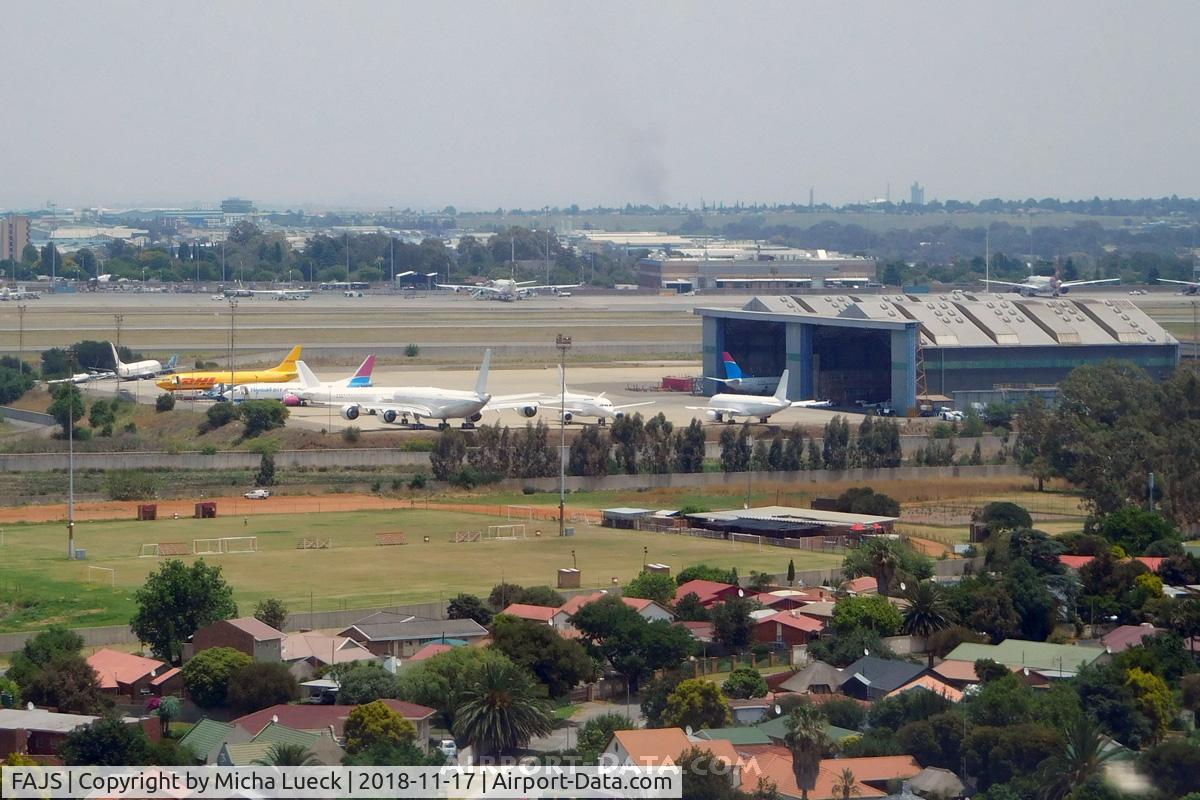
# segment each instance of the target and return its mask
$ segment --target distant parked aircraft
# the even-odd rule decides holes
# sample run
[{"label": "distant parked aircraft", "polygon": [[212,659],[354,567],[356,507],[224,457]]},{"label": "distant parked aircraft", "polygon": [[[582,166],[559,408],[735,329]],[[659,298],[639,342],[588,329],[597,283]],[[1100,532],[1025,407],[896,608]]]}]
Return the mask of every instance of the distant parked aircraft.
[{"label": "distant parked aircraft", "polygon": [[744,374],[729,352],[723,352],[722,356],[726,373],[726,378],[710,378],[710,380],[722,383],[731,388],[737,389],[747,394],[765,394],[772,393],[778,388],[780,377],[754,377]]},{"label": "distant parked aircraft", "polygon": [[297,381],[270,383],[256,383],[236,385],[222,393],[223,399],[237,401],[263,399],[279,400],[286,406],[299,406],[308,404],[303,395],[304,391],[325,392],[348,387],[370,387],[375,355],[368,355],[357,370],[351,377],[337,381],[321,382],[303,361],[298,361],[296,365],[299,376]]},{"label": "distant parked aircraft", "polygon": [[1009,287],[1012,291],[1026,297],[1043,296],[1057,297],[1067,293],[1073,288],[1083,286],[1119,283],[1120,278],[1079,281],[1062,281],[1057,273],[1053,276],[1043,276],[1031,275],[1024,282],[1018,283],[994,280],[980,279],[990,288],[992,284]]},{"label": "distant parked aircraft", "polygon": [[788,370],[784,370],[774,395],[766,396],[731,394],[717,394],[711,397],[707,406],[701,407],[686,407],[690,410],[703,410],[710,421],[734,423],[737,417],[758,418],[760,422],[766,423],[771,415],[783,410],[794,407],[816,408],[829,407],[831,401],[790,401],[786,399],[789,379]]},{"label": "distant parked aircraft", "polygon": [[491,299],[505,301],[511,301],[524,298],[538,291],[548,290],[556,293],[560,290],[576,288],[583,284],[570,284],[558,285],[546,284],[540,285],[535,281],[518,281],[510,279],[496,279],[480,285],[444,284],[435,284],[440,288],[450,289],[456,292],[466,291],[478,299]]},{"label": "distant parked aircraft", "polygon": [[1185,287],[1181,292],[1186,295],[1193,295],[1200,294],[1200,282],[1193,282],[1158,278],[1156,282],[1170,284],[1181,285]]},{"label": "distant parked aircraft", "polygon": [[655,404],[653,401],[614,405],[604,392],[598,395],[592,395],[567,391],[564,396],[563,392],[541,395],[525,402],[509,402],[500,407],[495,404],[489,404],[487,410],[513,409],[526,418],[535,416],[539,408],[545,408],[561,415],[564,422],[569,423],[576,417],[595,417],[600,425],[604,425],[610,420],[621,418],[625,415],[627,409]]},{"label": "distant parked aircraft", "polygon": [[286,357],[276,367],[260,370],[217,370],[195,371],[173,374],[155,383],[160,388],[167,391],[209,390],[219,384],[230,385],[291,381],[297,377],[296,362],[300,359],[302,349],[299,345],[292,348]]},{"label": "distant parked aircraft", "polygon": [[174,354],[165,365],[157,360],[151,359],[130,363],[123,363],[114,344],[109,342],[114,361],[114,369],[110,371],[100,370],[95,371],[98,377],[115,376],[122,380],[137,380],[155,377],[173,372],[177,366],[178,356]]}]

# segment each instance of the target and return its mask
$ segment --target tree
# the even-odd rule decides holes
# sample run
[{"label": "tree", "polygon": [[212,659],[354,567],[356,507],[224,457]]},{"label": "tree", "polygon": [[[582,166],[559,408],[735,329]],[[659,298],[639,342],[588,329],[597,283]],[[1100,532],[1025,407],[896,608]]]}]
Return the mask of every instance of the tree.
[{"label": "tree", "polygon": [[690,727],[694,730],[724,727],[730,721],[730,714],[726,698],[717,684],[702,678],[693,678],[680,682],[667,698],[666,706],[661,719],[666,726],[682,728]]},{"label": "tree", "polygon": [[[1180,739],[1170,739],[1149,749],[1140,759],[1141,772],[1149,777],[1164,797],[1183,797],[1187,795],[1194,798],[1200,790],[1200,749],[1194,743]],[[1119,752],[1114,748],[1108,751],[1109,754]]]},{"label": "tree", "polygon": [[840,415],[836,415],[826,424],[823,435],[822,461],[825,469],[834,470],[844,470],[849,466],[850,448],[849,444],[850,434],[848,420]]},{"label": "tree", "polygon": [[141,728],[127,724],[118,717],[109,715],[71,731],[64,741],[59,752],[64,764],[68,766],[124,766],[143,765],[148,762],[150,751],[149,743]]},{"label": "tree", "polygon": [[808,800],[808,792],[815,787],[820,767],[820,763],[829,744],[825,729],[825,719],[819,710],[809,702],[795,706],[789,715],[785,743],[792,756],[792,770],[796,782],[801,791],[801,800]]},{"label": "tree", "polygon": [[1032,528],[1033,523],[1030,514],[1022,507],[1014,503],[1005,501],[995,501],[984,506],[979,515],[978,521],[987,527],[989,535],[1007,531]]},{"label": "tree", "polygon": [[255,485],[261,487],[266,487],[275,485],[275,476],[276,468],[273,456],[269,453],[262,453],[259,468],[255,476]]},{"label": "tree", "polygon": [[40,670],[58,658],[80,655],[83,645],[83,638],[71,630],[61,625],[53,625],[26,641],[21,650],[14,655],[5,677],[19,685],[27,685]]},{"label": "tree", "polygon": [[731,568],[727,569],[705,564],[698,564],[683,569],[676,575],[676,581],[680,586],[693,580],[703,580],[734,585],[738,581],[736,570]]},{"label": "tree", "polygon": [[610,427],[610,437],[615,446],[614,458],[619,471],[625,474],[637,474],[639,470],[638,463],[638,453],[644,449],[646,437],[643,417],[639,414],[621,416],[614,419]]},{"label": "tree", "polygon": [[255,765],[279,767],[296,767],[315,766],[319,764],[318,760],[303,744],[279,742],[271,745],[264,758],[253,762]]},{"label": "tree", "polygon": [[182,671],[183,681],[190,697],[196,704],[204,708],[213,708],[221,706],[225,703],[229,682],[234,673],[240,669],[254,663],[250,656],[232,648],[223,647],[205,649],[197,654],[184,665]]},{"label": "tree", "polygon": [[565,602],[564,596],[547,585],[538,585],[524,588],[514,602],[531,605],[555,608],[562,606]]},{"label": "tree", "polygon": [[340,686],[337,698],[338,703],[342,705],[356,705],[369,703],[381,699],[395,699],[401,695],[401,684],[399,678],[393,673],[386,671],[380,664],[372,662],[354,664],[339,671]]},{"label": "tree", "polygon": [[643,688],[641,695],[640,709],[646,721],[646,728],[656,728],[665,727],[663,716],[666,710],[668,698],[678,685],[684,681],[695,676],[687,674],[682,669],[668,669],[648,681]]},{"label": "tree", "polygon": [[447,618],[452,619],[470,619],[483,626],[491,625],[492,618],[492,612],[479,597],[469,594],[461,593],[450,599],[447,608]]},{"label": "tree", "polygon": [[857,779],[851,769],[845,768],[838,775],[832,787],[833,794],[841,800],[849,800],[852,795],[861,795],[861,790],[857,783]]},{"label": "tree", "polygon": [[563,697],[575,686],[594,677],[595,666],[580,643],[576,640],[564,638],[550,626],[502,614],[493,620],[493,646],[518,665],[528,670],[546,686],[548,694],[553,698]]},{"label": "tree", "polygon": [[157,396],[155,403],[155,410],[160,413],[172,411],[175,407],[175,398],[172,393],[166,392]]},{"label": "tree", "polygon": [[643,470],[653,474],[662,474],[671,472],[674,458],[675,437],[673,424],[660,412],[645,423],[645,435],[640,459]]},{"label": "tree", "polygon": [[684,629],[664,621],[648,622],[635,611],[615,597],[607,597],[582,607],[572,618],[572,624],[580,633],[594,657],[605,661],[628,682],[631,692],[636,692],[638,681],[648,672],[677,665],[691,653],[693,646],[692,636]]},{"label": "tree", "polygon": [[1151,722],[1151,741],[1160,741],[1174,716],[1174,702],[1171,691],[1162,678],[1138,668],[1133,668],[1126,672],[1126,684],[1132,691],[1140,711]]},{"label": "tree", "polygon": [[149,575],[142,587],[135,592],[134,598],[138,609],[131,622],[131,627],[140,640],[149,644],[153,653],[163,660],[178,663],[181,656],[182,643],[202,627],[220,620],[235,617],[238,610],[232,599],[232,588],[223,580],[220,566],[209,566],[202,558],[187,566],[179,559],[170,559]]},{"label": "tree", "polygon": [[647,571],[642,572],[627,585],[623,591],[626,597],[652,600],[666,607],[673,601],[676,587],[674,580],[666,574]]},{"label": "tree", "polygon": [[104,436],[111,436],[116,417],[114,405],[101,399],[93,401],[88,418],[90,426]]},{"label": "tree", "polygon": [[734,767],[711,752],[698,746],[691,746],[678,757],[677,763],[682,775],[682,797],[692,800],[737,800],[742,796],[734,790],[728,775]]},{"label": "tree", "polygon": [[794,559],[789,559],[786,576],[787,581],[789,586],[793,586],[795,584],[796,574]]},{"label": "tree", "polygon": [[1098,533],[1113,544],[1122,547],[1129,555],[1141,555],[1151,543],[1163,540],[1178,541],[1180,537],[1178,532],[1170,522],[1160,515],[1135,506],[1126,506],[1103,517],[1098,527]]},{"label": "tree", "polygon": [[23,701],[39,706],[53,707],[64,713],[92,714],[104,707],[105,703],[95,672],[83,657],[77,654],[58,654],[21,683]]},{"label": "tree", "polygon": [[846,580],[865,575],[876,577],[879,595],[887,597],[897,573],[901,571],[914,578],[924,579],[932,576],[932,566],[930,561],[907,545],[881,537],[869,537],[858,547],[848,551],[843,561],[842,574]]},{"label": "tree", "polygon": [[155,715],[159,718],[164,737],[169,734],[169,728],[171,721],[180,718],[182,711],[182,704],[178,697],[171,696],[162,697],[158,706],[155,710]]},{"label": "tree", "polygon": [[278,704],[285,704],[297,701],[300,697],[299,685],[285,663],[255,662],[239,668],[230,675],[227,686],[226,702],[231,708],[241,714],[246,714]]},{"label": "tree", "polygon": [[71,383],[53,385],[50,392],[53,399],[47,411],[61,428],[62,436],[66,436],[69,430],[73,430],[75,438],[79,438],[80,429],[78,422],[84,415],[84,401],[78,387]]},{"label": "tree", "polygon": [[759,672],[751,667],[738,667],[732,671],[721,687],[726,696],[735,699],[744,699],[766,696],[769,690],[766,681]]},{"label": "tree", "polygon": [[692,591],[681,597],[674,607],[674,611],[677,621],[708,621],[710,617],[708,609],[703,606],[698,595]]},{"label": "tree", "polygon": [[699,420],[692,419],[686,428],[675,434],[675,471],[683,473],[702,473],[705,455],[705,435]]},{"label": "tree", "polygon": [[[953,623],[953,612],[946,601],[944,593],[938,585],[930,581],[923,581],[913,584],[903,596],[908,603],[904,613],[900,629],[905,635],[918,636],[926,639],[936,632],[950,627]],[[928,651],[928,667],[932,669],[934,656],[933,651]]]},{"label": "tree", "polygon": [[734,597],[713,607],[710,612],[714,630],[713,635],[717,641],[734,650],[741,650],[749,646],[754,628],[750,612],[756,607],[751,600],[741,597]]},{"label": "tree", "polygon": [[608,474],[611,443],[608,433],[597,426],[589,426],[584,428],[571,444],[569,449],[567,470],[570,475],[598,477]]},{"label": "tree", "polygon": [[439,435],[430,454],[430,467],[435,478],[444,481],[448,480],[461,469],[467,450],[465,436],[458,430],[448,428]]},{"label": "tree", "polygon": [[749,423],[737,427],[729,426],[722,430],[719,441],[721,449],[720,464],[723,472],[740,472],[748,470],[751,464],[752,450],[750,440]]},{"label": "tree", "polygon": [[238,406],[238,412],[245,425],[244,438],[252,438],[270,430],[283,427],[289,415],[289,410],[282,402],[275,400],[245,400]]},{"label": "tree", "polygon": [[821,704],[821,710],[831,725],[850,730],[860,730],[866,718],[866,712],[863,706],[859,701],[847,697],[827,700]]},{"label": "tree", "polygon": [[514,603],[521,602],[521,597],[525,591],[524,587],[518,584],[504,582],[494,586],[489,594],[487,603],[490,608],[501,610]]},{"label": "tree", "polygon": [[288,614],[288,610],[281,600],[274,598],[267,598],[257,602],[254,613],[254,618],[279,631],[283,630]]},{"label": "tree", "polygon": [[238,410],[231,402],[216,402],[206,410],[206,418],[205,427],[201,429],[202,434],[208,430],[214,430],[220,428],[233,421],[238,415]]},{"label": "tree", "polygon": [[456,647],[403,670],[399,676],[397,697],[438,709],[441,726],[452,730],[461,701],[463,688],[474,682],[474,677],[488,664],[496,663],[513,666],[511,660],[495,648]]},{"label": "tree", "polygon": [[70,354],[65,348],[50,348],[41,353],[41,373],[44,380],[71,376],[72,371]]},{"label": "tree", "polygon": [[895,635],[899,630],[903,621],[900,613],[888,599],[880,595],[862,595],[840,599],[834,606],[831,623],[834,631],[843,634],[862,628],[873,631],[882,637]]},{"label": "tree", "polygon": [[417,736],[416,726],[380,700],[376,700],[368,704],[356,706],[349,714],[344,727],[344,734],[347,753],[357,754],[372,747],[381,745],[397,747],[412,746]]},{"label": "tree", "polygon": [[900,507],[898,501],[885,494],[877,493],[870,487],[854,487],[842,493],[836,500],[836,508],[839,512],[879,516],[898,517],[900,513]]},{"label": "tree", "polygon": [[626,715],[614,713],[606,713],[588,719],[578,732],[577,745],[581,755],[586,762],[595,762],[609,742],[616,731],[631,729],[634,725]]},{"label": "tree", "polygon": [[468,743],[480,757],[508,754],[527,743],[531,737],[548,734],[553,725],[553,718],[545,703],[537,698],[532,679],[525,671],[511,663],[486,662],[470,676],[470,682],[462,688],[454,722],[454,731],[457,737]]},{"label": "tree", "polygon": [[841,633],[836,636],[823,637],[809,644],[809,656],[840,668],[847,666],[862,657],[864,650],[868,650],[873,656],[884,659],[892,659],[897,658],[891,649],[886,645],[878,633],[868,628],[858,628],[846,633]]},{"label": "tree", "polygon": [[1063,800],[1074,789],[1081,786],[1091,778],[1100,774],[1106,761],[1121,751],[1116,748],[1105,749],[1105,739],[1098,723],[1086,714],[1080,714],[1074,723],[1064,728],[1062,748],[1043,762],[1038,769],[1039,800]]}]

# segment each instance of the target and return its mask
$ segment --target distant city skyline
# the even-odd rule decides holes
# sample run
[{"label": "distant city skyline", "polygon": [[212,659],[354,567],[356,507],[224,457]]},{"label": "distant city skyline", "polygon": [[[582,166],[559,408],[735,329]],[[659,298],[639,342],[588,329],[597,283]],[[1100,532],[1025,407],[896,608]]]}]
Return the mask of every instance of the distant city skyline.
[{"label": "distant city skyline", "polygon": [[263,1],[250,4],[17,4],[3,8],[6,146],[0,158],[0,208],[33,209],[52,201],[62,206],[181,206],[241,195],[266,208],[458,208],[466,210],[638,204],[808,203],[840,205],[902,195],[917,180],[929,199],[1151,197],[1200,194],[1200,155],[1192,145],[1200,111],[1182,92],[1187,75],[1200,74],[1200,52],[1191,39],[1200,22],[1200,5],[1184,1],[969,4],[609,3],[587,7],[549,2],[463,6]]}]

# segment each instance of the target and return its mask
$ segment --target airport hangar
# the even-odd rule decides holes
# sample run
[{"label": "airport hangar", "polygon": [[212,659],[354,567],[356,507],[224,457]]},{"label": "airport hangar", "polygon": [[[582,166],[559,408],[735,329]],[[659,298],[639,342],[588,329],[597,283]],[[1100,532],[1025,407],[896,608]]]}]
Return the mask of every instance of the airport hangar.
[{"label": "airport hangar", "polygon": [[[918,405],[918,374],[924,371],[924,397],[987,402],[1007,395],[1009,389],[1053,386],[1079,365],[1114,359],[1133,361],[1158,380],[1168,377],[1179,363],[1179,342],[1127,298],[1041,298],[957,291],[947,294],[911,295],[821,295],[757,296],[741,308],[698,307],[694,312],[702,317],[704,376],[725,376],[721,353],[730,352],[747,375],[773,376],[789,369],[789,399],[828,399],[839,405],[890,401],[897,413],[906,414]],[[706,379],[704,390],[709,395],[721,390],[722,384]]]}]

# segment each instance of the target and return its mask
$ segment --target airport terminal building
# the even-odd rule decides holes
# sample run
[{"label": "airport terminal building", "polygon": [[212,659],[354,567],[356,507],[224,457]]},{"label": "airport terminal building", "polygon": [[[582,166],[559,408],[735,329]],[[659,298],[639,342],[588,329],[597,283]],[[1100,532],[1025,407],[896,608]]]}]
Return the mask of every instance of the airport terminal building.
[{"label": "airport terminal building", "polygon": [[[923,395],[944,397],[987,396],[990,390],[1054,385],[1079,365],[1113,359],[1133,361],[1158,380],[1167,377],[1179,363],[1179,343],[1132,302],[1121,297],[1040,298],[958,291],[939,295],[781,295],[756,297],[741,308],[700,307],[694,312],[702,317],[704,375],[724,377],[721,353],[728,350],[748,375],[771,376],[790,370],[789,399],[828,399],[839,405],[890,401],[898,414],[916,407],[920,374],[924,376]],[[705,393],[719,392],[719,383],[705,380]]]}]

